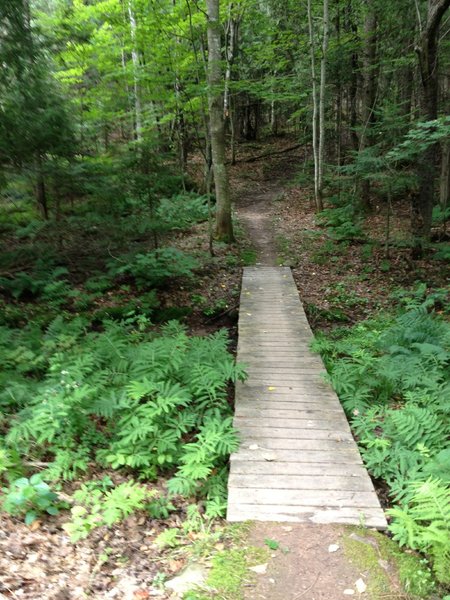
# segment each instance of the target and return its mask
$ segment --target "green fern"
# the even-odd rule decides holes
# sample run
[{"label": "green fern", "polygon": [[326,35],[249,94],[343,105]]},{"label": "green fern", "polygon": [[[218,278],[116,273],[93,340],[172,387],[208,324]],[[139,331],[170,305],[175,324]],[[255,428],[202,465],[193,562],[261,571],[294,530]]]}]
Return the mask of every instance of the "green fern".
[{"label": "green fern", "polygon": [[411,483],[412,497],[408,506],[403,509],[395,508],[387,512],[393,519],[390,528],[394,537],[401,545],[407,545],[412,548],[428,553],[432,556],[434,569],[439,581],[446,584],[450,583],[450,486],[443,484],[440,480],[431,478],[423,482]]},{"label": "green fern", "polygon": [[[27,337],[18,332],[0,331],[0,358],[6,366],[5,388],[0,401],[7,410],[3,415],[7,448],[32,458],[50,461],[46,477],[71,479],[88,469],[94,461],[117,469],[130,467],[142,478],[155,478],[160,472],[170,472],[189,479],[189,494],[207,495],[207,481],[219,472],[224,476],[228,453],[236,448],[237,439],[233,430],[228,395],[228,383],[245,377],[244,369],[236,365],[227,348],[228,340],[225,332],[201,338],[188,336],[184,327],[175,322],[168,323],[158,334],[142,330],[135,319],[125,323],[106,322],[101,332],[86,331],[86,322],[80,318],[69,322],[59,317],[48,328],[44,335],[34,334],[31,346],[26,346]],[[20,368],[31,363],[36,365],[33,378],[23,376]]]},{"label": "green fern", "polygon": [[448,506],[450,471],[449,450],[450,428],[450,325],[431,311],[432,301],[431,296],[421,303],[407,303],[413,308],[395,318],[384,315],[346,330],[340,329],[327,339],[319,338],[313,347],[323,353],[330,379],[348,415],[357,438],[365,464],[373,476],[387,482],[392,500],[400,505],[390,512],[394,517],[392,528],[399,542],[432,555],[435,570],[442,581],[447,581],[449,550],[443,539],[448,535]]}]

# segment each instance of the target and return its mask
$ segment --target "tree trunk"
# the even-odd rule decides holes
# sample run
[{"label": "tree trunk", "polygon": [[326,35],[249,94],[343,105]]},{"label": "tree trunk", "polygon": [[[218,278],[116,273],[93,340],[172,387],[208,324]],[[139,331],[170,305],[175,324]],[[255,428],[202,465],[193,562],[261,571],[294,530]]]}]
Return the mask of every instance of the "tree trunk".
[{"label": "tree trunk", "polygon": [[132,0],[129,0],[128,5],[128,9],[132,46],[133,79],[134,81],[134,97],[135,119],[135,132],[137,142],[142,142],[142,113],[140,96],[139,75],[139,59],[136,41],[136,32],[137,28],[136,21],[134,14]]},{"label": "tree trunk", "polygon": [[326,88],[326,70],[328,43],[329,31],[329,11],[328,0],[323,0],[323,32],[322,49],[321,66],[320,83],[319,106],[319,145],[318,156],[319,160],[318,177],[318,189],[319,201],[318,206],[323,207],[323,182],[324,168],[325,146],[325,110]]},{"label": "tree trunk", "polygon": [[[426,121],[431,121],[437,118],[438,112],[438,43],[440,23],[446,11],[450,6],[450,0],[428,0],[427,22],[421,33],[420,41],[416,49],[418,56],[422,87],[420,105],[422,118]],[[434,186],[436,171],[438,144],[437,143],[428,147],[417,160],[418,193],[413,196],[412,205],[412,231],[414,239],[413,258],[420,258],[423,253],[424,246],[430,238],[432,214],[434,202]]]},{"label": "tree trunk", "polygon": [[221,59],[221,37],[219,0],[207,0],[207,26],[208,48],[208,101],[210,117],[210,126],[211,146],[216,195],[216,237],[222,241],[229,242],[234,241],[231,213],[231,204],[229,192],[228,176],[225,159],[226,155],[225,148],[225,122],[223,110]]},{"label": "tree trunk", "polygon": [[[367,14],[365,19],[364,28],[365,40],[364,38],[363,67],[364,75],[363,79],[362,100],[362,129],[360,137],[360,151],[362,151],[371,145],[372,141],[372,128],[374,120],[377,86],[376,57],[377,59],[377,18],[373,7],[370,6],[371,2],[367,0],[366,4]],[[364,208],[370,208],[370,182],[364,179],[361,184],[361,198]]]},{"label": "tree trunk", "polygon": [[231,157],[231,164],[235,165],[236,159],[236,137],[235,124],[236,122],[234,114],[235,104],[230,91],[230,82],[232,81],[233,69],[233,65],[238,52],[239,30],[241,15],[233,16],[234,4],[230,2],[229,9],[229,15],[226,30],[225,50],[226,56],[225,86],[224,93],[224,116],[227,124],[229,124],[231,137],[230,143]]},{"label": "tree trunk", "polygon": [[441,165],[440,188],[440,204],[443,210],[447,208],[449,200],[450,188],[450,144],[447,140],[447,142],[442,143],[441,152]]},{"label": "tree trunk", "polygon": [[48,220],[49,218],[47,199],[47,195],[44,175],[43,170],[42,157],[38,154],[36,158],[36,185],[35,189],[37,206],[39,212],[41,216],[44,220]]},{"label": "tree trunk", "polygon": [[314,165],[314,193],[316,210],[319,211],[323,210],[322,199],[319,192],[319,107],[319,102],[317,90],[317,80],[315,56],[314,31],[313,25],[311,0],[308,0],[307,8],[308,14],[308,21],[310,44],[311,67],[312,87],[313,110],[312,129],[312,138]]}]

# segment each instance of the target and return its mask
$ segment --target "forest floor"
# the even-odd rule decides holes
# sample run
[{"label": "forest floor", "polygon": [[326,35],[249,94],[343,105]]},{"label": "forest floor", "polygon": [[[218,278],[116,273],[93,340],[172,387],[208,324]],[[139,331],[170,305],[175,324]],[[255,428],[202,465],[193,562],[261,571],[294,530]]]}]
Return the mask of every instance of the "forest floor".
[{"label": "forest floor", "polygon": [[[36,521],[30,528],[4,514],[0,518],[0,599],[78,600],[84,598],[130,600],[176,597],[163,584],[178,575],[192,562],[205,570],[220,570],[217,562],[229,565],[227,574],[240,567],[235,563],[236,553],[255,553],[252,570],[245,569],[240,583],[224,592],[189,596],[189,600],[217,597],[226,599],[335,600],[351,595],[374,599],[407,597],[398,587],[396,567],[384,550],[383,536],[340,526],[320,527],[304,525],[259,524],[239,531],[218,521],[211,528],[188,523],[186,512],[187,502],[178,501],[175,511],[166,518],[153,518],[143,514],[132,516],[113,528],[99,528],[86,539],[72,545],[61,526],[66,516]],[[421,279],[436,287],[444,287],[446,277],[442,262],[427,260],[412,264],[400,243],[392,251],[389,260],[384,256],[383,239],[385,230],[383,208],[376,208],[364,224],[364,230],[370,234],[364,242],[339,243],[331,239],[327,229],[317,225],[307,189],[293,177],[305,160],[302,151],[284,152],[262,160],[244,162],[255,155],[281,151],[293,145],[293,140],[281,138],[270,143],[247,145],[231,171],[231,182],[238,215],[239,245],[231,248],[216,245],[214,258],[206,260],[193,285],[162,290],[160,312],[177,316],[180,308],[189,307],[185,320],[191,332],[202,335],[226,326],[235,342],[241,264],[283,264],[291,266],[313,330],[325,330],[340,324],[352,324],[391,302],[392,288],[408,286]],[[176,235],[175,246],[207,255],[207,224],[199,224],[188,234]],[[399,201],[391,221],[391,228],[398,240],[404,239],[406,206]],[[179,529],[177,537],[165,545],[156,543],[157,535],[174,528]],[[106,295],[99,303],[98,309],[114,301]],[[165,483],[162,479],[154,485],[164,490]],[[118,482],[117,474],[106,473]],[[87,254],[93,251],[83,242]],[[74,250],[79,245],[74,237]]]}]

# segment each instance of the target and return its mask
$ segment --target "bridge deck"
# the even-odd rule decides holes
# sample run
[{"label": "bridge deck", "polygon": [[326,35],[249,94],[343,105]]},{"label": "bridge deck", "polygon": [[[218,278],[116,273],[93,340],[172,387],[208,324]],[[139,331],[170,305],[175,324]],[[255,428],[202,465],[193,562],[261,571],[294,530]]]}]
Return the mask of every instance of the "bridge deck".
[{"label": "bridge deck", "polygon": [[238,361],[248,365],[249,379],[236,385],[235,425],[240,432],[242,442],[239,450],[232,455],[229,486],[228,521],[250,520],[364,524],[381,529],[386,528],[386,520],[369,476],[363,464],[343,410],[335,393],[323,379],[324,367],[320,358],[309,350],[312,334],[289,267],[259,267],[244,268],[239,323]]}]

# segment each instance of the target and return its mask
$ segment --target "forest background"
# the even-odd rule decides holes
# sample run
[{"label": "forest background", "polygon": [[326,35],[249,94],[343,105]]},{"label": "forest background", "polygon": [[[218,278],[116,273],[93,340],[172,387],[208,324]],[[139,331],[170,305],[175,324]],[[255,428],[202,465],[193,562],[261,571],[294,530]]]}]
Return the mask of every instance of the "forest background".
[{"label": "forest background", "polygon": [[[177,511],[175,497],[194,498],[209,519],[225,514],[227,459],[238,443],[231,422],[230,384],[246,374],[233,360],[225,331],[216,331],[237,304],[239,266],[255,259],[251,249],[227,245],[243,235],[232,219],[228,170],[241,162],[248,170],[272,154],[284,162],[284,168],[307,193],[306,205],[323,234],[311,255],[314,262],[339,262],[359,252],[370,279],[373,259],[377,270],[388,272],[400,260],[418,277],[414,286],[398,291],[381,317],[375,309],[358,316],[354,296],[334,282],[327,307],[307,306],[310,318],[334,332],[316,342],[357,435],[367,465],[389,505],[394,505],[392,532],[400,542],[429,557],[413,593],[429,593],[433,585],[448,585],[450,509],[447,502],[450,475],[447,299],[445,291],[449,247],[447,230],[450,177],[450,96],[449,0],[309,0],[304,2],[253,0],[220,3],[214,0],[3,0],[0,7],[0,228],[3,247],[0,262],[2,382],[0,468],[4,482],[4,510],[29,524],[73,507],[66,529],[75,541],[144,509],[157,520]],[[66,483],[80,487],[65,504],[59,498]],[[373,240],[366,229],[375,215],[381,226]],[[302,235],[292,256],[315,240]],[[335,326],[373,316],[350,330]],[[282,229],[296,213],[284,209]],[[300,162],[289,153],[302,149]]]}]

